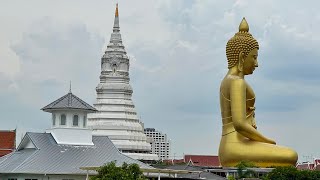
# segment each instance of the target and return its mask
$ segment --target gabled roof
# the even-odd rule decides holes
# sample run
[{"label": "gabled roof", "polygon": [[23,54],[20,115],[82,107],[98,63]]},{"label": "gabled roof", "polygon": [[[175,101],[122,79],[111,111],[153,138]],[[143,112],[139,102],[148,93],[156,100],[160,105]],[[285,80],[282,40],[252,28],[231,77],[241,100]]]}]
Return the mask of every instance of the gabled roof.
[{"label": "gabled roof", "polygon": [[184,158],[185,162],[187,163],[191,162],[194,166],[213,167],[218,167],[222,166],[220,164],[219,158],[218,156],[210,155],[185,155]]},{"label": "gabled roof", "polygon": [[18,147],[17,146],[17,151],[25,149],[39,149],[33,141],[30,136],[25,135],[21,141]]},{"label": "gabled roof", "polygon": [[314,164],[309,163],[305,163],[303,164],[299,164],[295,167],[299,170],[313,170],[314,166]]},{"label": "gabled roof", "polygon": [[98,110],[96,110],[96,109],[70,92],[69,93],[58,99],[46,106],[41,109],[42,110],[48,112],[49,112],[52,110],[71,109],[84,110],[93,112]]},{"label": "gabled roof", "polygon": [[107,136],[93,136],[93,146],[84,146],[62,145],[57,144],[51,133],[25,133],[32,142],[36,148],[24,148],[21,146],[19,150],[0,158],[0,174],[17,174],[21,173],[30,174],[86,174],[86,170],[81,170],[80,167],[84,167],[101,166],[112,161],[116,161],[116,165],[121,166],[125,162],[129,164],[136,163],[142,168],[148,169],[153,168],[139,161],[124,155],[117,149]]},{"label": "gabled roof", "polygon": [[1,130],[0,133],[0,157],[10,153],[15,149],[15,145],[16,131],[14,130]]}]

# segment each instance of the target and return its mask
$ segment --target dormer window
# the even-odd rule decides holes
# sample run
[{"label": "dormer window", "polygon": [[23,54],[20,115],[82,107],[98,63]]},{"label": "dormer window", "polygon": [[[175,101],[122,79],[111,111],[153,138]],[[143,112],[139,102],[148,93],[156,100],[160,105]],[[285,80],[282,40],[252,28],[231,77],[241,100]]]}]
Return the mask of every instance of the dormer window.
[{"label": "dormer window", "polygon": [[52,123],[54,127],[56,124],[56,115],[54,114],[52,114]]},{"label": "dormer window", "polygon": [[73,118],[73,126],[78,126],[79,124],[79,116],[78,115],[74,115]]},{"label": "dormer window", "polygon": [[66,125],[66,115],[65,114],[61,114],[60,119],[60,125]]}]

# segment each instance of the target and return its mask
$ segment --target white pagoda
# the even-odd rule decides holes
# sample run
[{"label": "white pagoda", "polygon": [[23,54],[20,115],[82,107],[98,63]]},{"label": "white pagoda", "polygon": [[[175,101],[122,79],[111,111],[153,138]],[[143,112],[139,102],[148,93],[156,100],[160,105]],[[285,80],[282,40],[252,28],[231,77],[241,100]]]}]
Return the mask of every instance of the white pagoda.
[{"label": "white pagoda", "polygon": [[97,96],[97,100],[94,106],[98,111],[88,115],[88,126],[92,128],[93,132],[93,135],[100,136],[108,136],[118,149],[123,153],[135,159],[144,160],[146,161],[159,159],[157,155],[151,154],[151,145],[147,141],[147,137],[144,133],[144,125],[139,119],[136,112],[134,104],[131,98],[133,91],[131,86],[129,83],[130,80],[129,75],[129,59],[122,42],[119,25],[118,4],[116,8],[113,30],[111,35],[110,42],[107,46],[107,49],[101,59],[101,69],[100,82],[96,88]]}]

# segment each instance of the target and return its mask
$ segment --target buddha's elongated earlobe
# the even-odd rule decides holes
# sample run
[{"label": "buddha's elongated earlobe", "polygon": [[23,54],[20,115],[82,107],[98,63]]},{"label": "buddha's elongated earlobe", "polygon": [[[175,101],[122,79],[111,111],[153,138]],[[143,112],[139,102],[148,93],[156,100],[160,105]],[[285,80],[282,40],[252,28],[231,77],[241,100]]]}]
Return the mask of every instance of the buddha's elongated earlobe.
[{"label": "buddha's elongated earlobe", "polygon": [[238,69],[241,73],[243,71],[244,57],[244,53],[242,52],[239,53]]}]

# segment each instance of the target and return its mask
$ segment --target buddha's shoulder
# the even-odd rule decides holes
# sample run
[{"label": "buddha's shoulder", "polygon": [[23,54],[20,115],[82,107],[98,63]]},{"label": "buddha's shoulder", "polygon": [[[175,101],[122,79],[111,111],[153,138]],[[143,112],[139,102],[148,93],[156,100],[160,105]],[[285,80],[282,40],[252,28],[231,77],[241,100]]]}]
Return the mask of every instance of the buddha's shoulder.
[{"label": "buddha's shoulder", "polygon": [[240,76],[229,75],[225,77],[227,78],[226,79],[229,83],[233,84],[234,83],[238,84],[242,84],[246,85],[247,84],[245,80],[244,79],[239,77]]},{"label": "buddha's shoulder", "polygon": [[225,78],[231,80],[244,80],[244,79],[240,77],[235,75],[230,75],[230,74],[225,77]]},{"label": "buddha's shoulder", "polygon": [[240,78],[236,76],[227,75],[229,76],[226,76],[222,82],[221,81],[220,91],[235,89],[246,89],[247,84],[246,83],[244,79],[242,78]]}]

